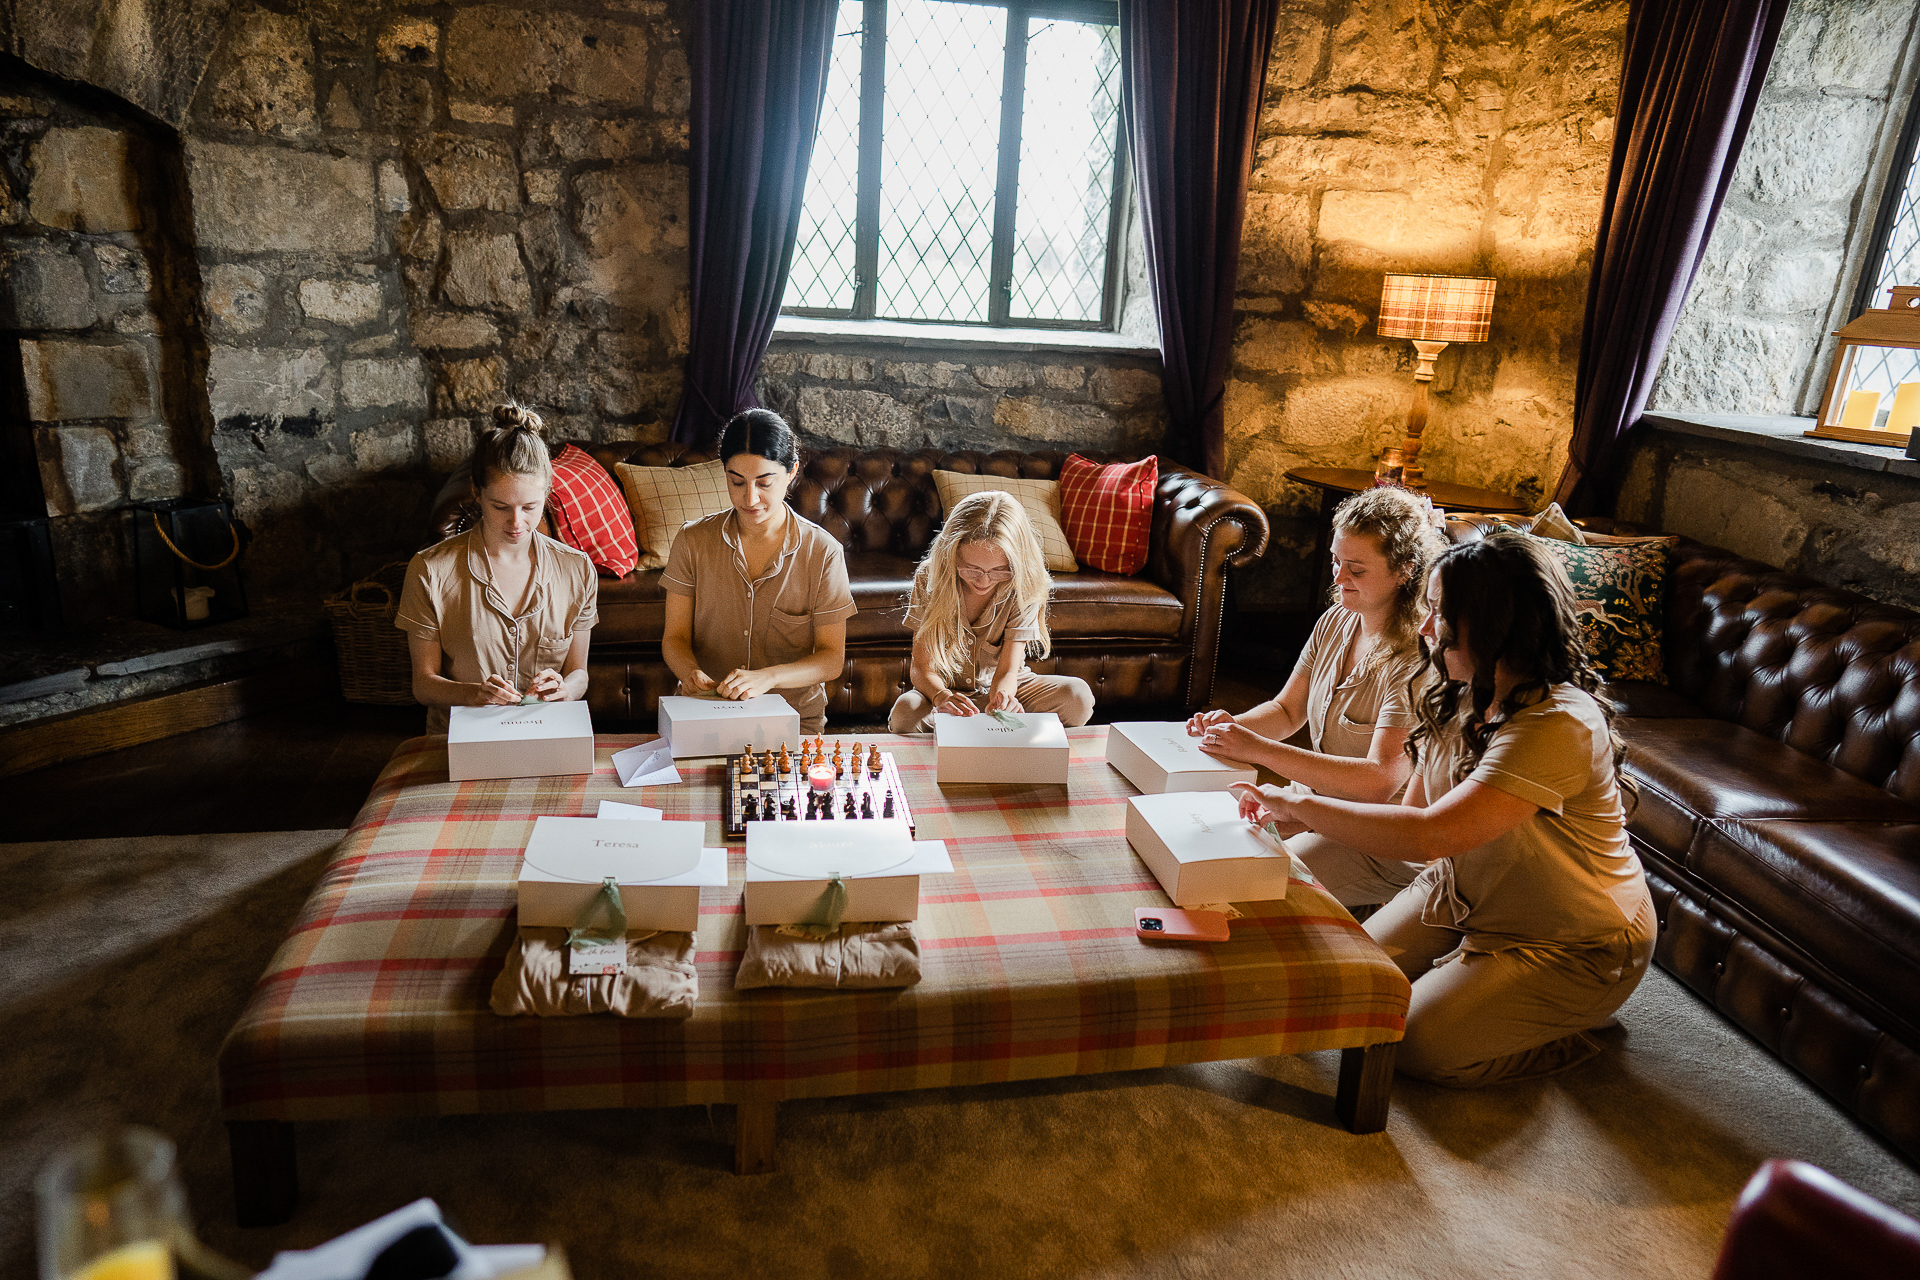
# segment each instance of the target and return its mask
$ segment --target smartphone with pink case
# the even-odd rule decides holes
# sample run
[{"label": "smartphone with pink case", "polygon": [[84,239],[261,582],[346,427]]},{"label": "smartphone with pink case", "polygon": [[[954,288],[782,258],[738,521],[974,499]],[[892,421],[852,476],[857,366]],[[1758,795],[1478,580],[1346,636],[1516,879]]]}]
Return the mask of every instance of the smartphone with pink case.
[{"label": "smartphone with pink case", "polygon": [[1157,940],[1223,942],[1230,939],[1228,916],[1219,912],[1166,908],[1135,908],[1136,932],[1142,939]]}]

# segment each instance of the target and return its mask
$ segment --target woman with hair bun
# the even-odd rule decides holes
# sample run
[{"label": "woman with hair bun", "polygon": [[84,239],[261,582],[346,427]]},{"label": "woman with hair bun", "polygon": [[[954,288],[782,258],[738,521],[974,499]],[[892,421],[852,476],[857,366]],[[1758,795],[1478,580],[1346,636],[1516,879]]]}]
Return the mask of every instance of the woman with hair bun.
[{"label": "woman with hair bun", "polygon": [[[1286,684],[1271,700],[1237,716],[1217,709],[1194,716],[1187,727],[1207,752],[1262,766],[1325,795],[1366,802],[1392,802],[1412,772],[1403,748],[1416,722],[1408,683],[1421,666],[1417,636],[1427,568],[1445,543],[1435,529],[1432,503],[1403,489],[1382,487],[1364,491],[1341,502],[1332,520],[1333,602],[1317,623]],[[1422,867],[1390,856],[1369,856],[1318,834],[1292,829],[1286,844],[1337,901],[1351,908],[1377,904],[1395,896]],[[1305,727],[1311,747],[1297,747],[1284,741]]]},{"label": "woman with hair bun", "polygon": [[579,700],[587,694],[589,634],[597,619],[597,575],[587,555],[539,532],[553,473],[538,414],[509,403],[494,409],[493,425],[481,432],[470,460],[470,475],[480,520],[473,526],[412,557],[394,623],[408,635],[415,698],[429,708],[427,732],[446,733],[452,706],[516,705],[527,698],[549,701]]},{"label": "woman with hair bun", "polygon": [[1416,770],[1401,805],[1370,804],[1237,783],[1243,817],[1299,823],[1357,850],[1425,864],[1415,881],[1365,922],[1365,928],[1412,980],[1412,997],[1396,1066],[1406,1074],[1445,1085],[1471,1087],[1562,1071],[1601,1052],[1589,1031],[1606,1026],[1646,973],[1658,926],[1645,875],[1625,833],[1621,741],[1613,730],[1614,709],[1588,657],[1575,614],[1574,592],[1563,568],[1528,535],[1503,533],[1451,548],[1438,560],[1427,582],[1428,611],[1420,633],[1435,678],[1422,696],[1409,748]]},{"label": "woman with hair bun", "polygon": [[800,714],[803,733],[817,734],[825,729],[826,680],[836,678],[844,667],[847,621],[856,611],[841,545],[820,526],[795,514],[785,499],[798,471],[798,445],[788,424],[777,413],[758,408],[734,416],[718,439],[731,502],[727,510],[687,523],[674,541],[660,580],[667,597],[662,653],[683,694],[713,694],[733,700],[778,692]]}]

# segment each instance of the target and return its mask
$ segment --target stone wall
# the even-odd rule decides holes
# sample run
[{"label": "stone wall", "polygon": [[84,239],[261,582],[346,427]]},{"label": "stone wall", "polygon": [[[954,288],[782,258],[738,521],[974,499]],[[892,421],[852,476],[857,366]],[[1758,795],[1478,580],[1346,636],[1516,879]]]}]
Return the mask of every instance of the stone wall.
[{"label": "stone wall", "polygon": [[50,517],[65,621],[84,626],[131,606],[128,504],[217,488],[206,443],[204,414],[194,412],[194,368],[202,359],[191,310],[178,301],[192,292],[190,259],[177,235],[170,180],[178,161],[178,139],[129,115],[81,103],[51,80],[14,63],[7,69],[8,90],[0,93],[0,382],[7,390],[8,475],[4,503],[8,517]]},{"label": "stone wall", "polygon": [[1618,518],[1673,532],[1893,604],[1920,609],[1920,479],[1777,454],[1735,442],[1643,429],[1634,438],[1619,494]]},{"label": "stone wall", "polygon": [[1284,477],[1298,466],[1369,467],[1381,448],[1399,444],[1413,383],[1412,344],[1373,335],[1384,273],[1491,275],[1499,281],[1490,342],[1450,347],[1440,356],[1422,457],[1431,479],[1495,488],[1537,502],[1558,477],[1568,441],[1586,281],[1614,126],[1614,100],[1627,5],[1622,0],[1441,4],[1425,0],[1352,0],[1289,6],[1280,15],[1259,127],[1238,292],[1235,348],[1227,395],[1229,481],[1269,509],[1275,543],[1262,563],[1235,582],[1242,605],[1308,607],[1318,492]]},{"label": "stone wall", "polygon": [[1853,318],[1854,287],[1862,272],[1877,273],[1880,264],[1863,261],[1889,173],[1901,168],[1893,154],[1910,103],[1920,51],[1911,0],[1793,0],[1726,201],[1648,404],[1654,410],[1724,414],[1815,414],[1824,390],[1833,348],[1830,332]]}]

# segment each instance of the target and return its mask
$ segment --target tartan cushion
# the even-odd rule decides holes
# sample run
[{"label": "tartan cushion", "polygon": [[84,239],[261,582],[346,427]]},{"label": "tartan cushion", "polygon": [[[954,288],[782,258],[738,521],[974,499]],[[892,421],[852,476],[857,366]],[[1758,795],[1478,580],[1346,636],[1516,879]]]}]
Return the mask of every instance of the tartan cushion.
[{"label": "tartan cushion", "polygon": [[1667,569],[1675,537],[1648,538],[1619,544],[1585,546],[1533,535],[1565,567],[1574,589],[1577,616],[1590,657],[1607,680],[1666,683],[1661,637]]},{"label": "tartan cushion", "polygon": [[679,531],[689,522],[723,510],[730,506],[724,464],[718,460],[682,467],[642,467],[618,462],[615,467],[626,493],[643,550],[639,562],[641,569],[663,568]]},{"label": "tartan cushion", "polygon": [[603,576],[621,578],[633,569],[638,557],[638,544],[632,519],[619,486],[589,453],[569,443],[552,459],[553,487],[548,506],[552,514],[556,533],[562,542],[586,553]]},{"label": "tartan cushion", "polygon": [[933,478],[944,516],[962,498],[981,491],[1001,491],[1014,495],[1028,515],[1041,546],[1046,568],[1051,571],[1076,572],[1080,567],[1060,522],[1061,504],[1059,485],[1055,481],[973,474],[935,470]]},{"label": "tartan cushion", "polygon": [[1138,462],[1100,465],[1073,453],[1063,463],[1058,481],[1063,514],[1063,526],[1074,554],[1080,562],[1100,570],[1129,576],[1139,571],[1147,560],[1152,516],[1158,478],[1157,457],[1150,456]]}]

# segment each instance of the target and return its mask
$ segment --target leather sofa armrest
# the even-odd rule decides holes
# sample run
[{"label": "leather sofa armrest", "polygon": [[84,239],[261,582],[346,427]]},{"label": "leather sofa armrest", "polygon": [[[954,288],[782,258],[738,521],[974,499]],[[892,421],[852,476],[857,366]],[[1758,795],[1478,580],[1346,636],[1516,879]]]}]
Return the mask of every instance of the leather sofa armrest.
[{"label": "leather sofa armrest", "polygon": [[1190,711],[1204,706],[1210,700],[1223,627],[1226,571],[1251,565],[1266,551],[1270,530],[1264,511],[1254,501],[1223,483],[1162,458],[1151,527],[1149,555],[1143,574],[1179,597],[1183,605],[1182,638],[1190,641],[1192,654],[1184,702]]}]

